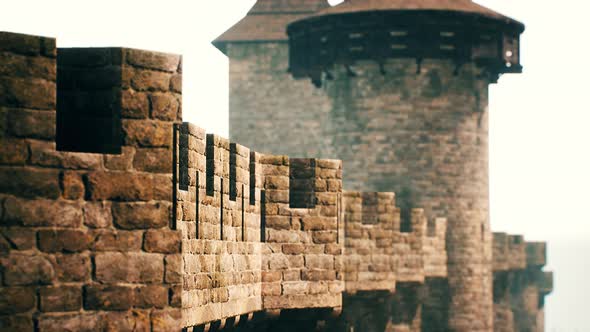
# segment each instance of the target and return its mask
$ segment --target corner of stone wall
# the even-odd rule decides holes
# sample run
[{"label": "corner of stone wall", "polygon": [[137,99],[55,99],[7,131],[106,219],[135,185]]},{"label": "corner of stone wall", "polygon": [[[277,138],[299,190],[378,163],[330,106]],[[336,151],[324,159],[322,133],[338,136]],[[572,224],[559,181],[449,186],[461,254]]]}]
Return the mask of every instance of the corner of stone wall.
[{"label": "corner of stone wall", "polygon": [[[180,318],[181,234],[175,230],[172,215],[172,124],[180,118],[180,86],[173,82],[180,79],[180,57],[145,51],[120,49],[55,49],[55,39],[0,32],[0,57],[11,65],[0,68],[0,129],[3,142],[0,155],[1,251],[3,305],[0,309],[2,326],[15,330],[62,331],[65,325],[77,330],[112,329],[123,330],[135,327],[156,331],[176,329],[172,322]],[[72,144],[56,145],[56,138],[69,131],[79,135],[85,134],[70,117],[96,118],[96,126],[101,127],[101,118],[120,123],[120,135],[107,137],[121,150],[95,154],[100,137],[84,136],[74,150]],[[109,106],[109,113],[96,113],[96,108],[84,108],[92,104]],[[56,119],[65,120],[56,128]]]}]

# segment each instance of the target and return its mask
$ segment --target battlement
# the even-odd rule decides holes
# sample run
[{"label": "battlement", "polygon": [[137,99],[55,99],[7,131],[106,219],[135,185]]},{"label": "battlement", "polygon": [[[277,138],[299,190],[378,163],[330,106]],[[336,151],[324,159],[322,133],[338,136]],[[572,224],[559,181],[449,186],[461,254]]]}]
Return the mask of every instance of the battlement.
[{"label": "battlement", "polygon": [[[64,326],[77,330],[126,330],[177,331],[194,327],[215,329],[246,324],[260,315],[277,316],[297,310],[312,309],[337,315],[343,306],[343,294],[353,298],[357,292],[394,293],[403,300],[428,278],[447,278],[446,219],[428,220],[423,209],[411,209],[409,231],[403,231],[394,193],[342,191],[342,161],[263,154],[182,121],[182,56],[124,48],[93,48],[55,49],[55,39],[0,32],[0,253],[1,278],[0,325],[19,330],[62,331]],[[494,271],[515,270],[533,266],[538,268],[545,264],[545,244],[524,242],[522,238],[499,234],[494,237]],[[533,274],[541,292],[550,292],[551,274]],[[395,286],[403,282],[401,295]]]}]

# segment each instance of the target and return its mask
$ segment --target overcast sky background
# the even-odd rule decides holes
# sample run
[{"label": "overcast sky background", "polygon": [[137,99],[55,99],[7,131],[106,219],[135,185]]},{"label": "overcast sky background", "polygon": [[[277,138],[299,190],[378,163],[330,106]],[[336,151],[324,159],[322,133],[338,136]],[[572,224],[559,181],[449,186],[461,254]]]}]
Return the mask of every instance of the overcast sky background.
[{"label": "overcast sky background", "polygon": [[[527,28],[522,37],[521,59],[525,73],[518,75],[506,75],[490,89],[490,171],[492,230],[524,234],[528,240],[549,241],[549,268],[556,271],[554,292],[546,301],[546,331],[590,331],[590,306],[587,299],[590,295],[590,227],[589,223],[590,175],[590,116],[589,111],[590,43],[589,3],[582,0],[549,1],[545,0],[480,0],[476,2],[524,22]],[[210,45],[210,41],[243,17],[256,0],[199,0],[133,1],[129,0],[75,1],[14,0],[3,3],[0,13],[0,30],[58,37],[58,47],[107,46],[123,46],[184,54],[183,106],[184,118],[212,132],[228,136],[228,63],[226,57]]]}]

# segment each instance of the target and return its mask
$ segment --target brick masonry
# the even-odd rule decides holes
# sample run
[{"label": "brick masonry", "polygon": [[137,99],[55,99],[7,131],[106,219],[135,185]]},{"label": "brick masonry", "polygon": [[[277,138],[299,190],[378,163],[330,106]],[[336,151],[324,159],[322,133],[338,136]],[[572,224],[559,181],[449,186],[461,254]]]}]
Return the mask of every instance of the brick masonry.
[{"label": "brick masonry", "polygon": [[[384,62],[383,67],[371,62],[356,62],[352,68],[352,74],[342,66],[335,66],[321,88],[314,90],[309,81],[295,81],[288,73],[289,50],[283,39],[264,38],[249,36],[237,41],[222,38],[223,49],[230,59],[230,136],[261,150],[273,153],[341,159],[345,170],[343,180],[345,190],[381,191],[397,192],[396,201],[401,210],[402,228],[409,225],[412,208],[423,207],[428,224],[435,224],[438,218],[447,218],[448,230],[443,248],[430,242],[431,278],[426,278],[422,327],[469,331],[491,331],[494,327],[494,315],[498,326],[502,325],[501,318],[494,314],[493,285],[493,243],[488,210],[488,90],[489,80],[474,64],[463,64],[456,76],[454,65],[450,61],[424,60],[418,75],[415,59]],[[346,211],[347,227],[356,238],[347,245],[345,256],[353,263],[360,260],[352,255],[355,246],[366,248],[361,234],[386,234],[389,229],[380,229],[381,224],[363,225],[354,210]],[[362,286],[388,279],[387,270],[363,276],[373,279]],[[448,254],[443,260],[435,254],[444,248]],[[373,268],[371,259],[365,259],[363,269]],[[237,24],[231,31],[248,28]],[[419,329],[408,322],[406,329]],[[347,282],[347,287],[355,288]]]},{"label": "brick masonry", "polygon": [[[259,153],[182,121],[182,58],[176,55],[122,48],[55,49],[55,39],[0,32],[0,331],[196,331],[238,327],[243,330],[328,330],[395,331],[420,330],[445,307],[431,300],[447,291],[452,266],[445,212],[427,204],[409,206],[392,192],[345,191],[347,175],[340,160],[304,158]],[[523,238],[495,235],[493,244],[494,310],[497,331],[533,326],[542,330],[542,298],[551,291],[551,275],[540,271],[545,262],[545,244],[524,242]],[[98,128],[111,128],[105,136],[91,127],[94,122]]]}]

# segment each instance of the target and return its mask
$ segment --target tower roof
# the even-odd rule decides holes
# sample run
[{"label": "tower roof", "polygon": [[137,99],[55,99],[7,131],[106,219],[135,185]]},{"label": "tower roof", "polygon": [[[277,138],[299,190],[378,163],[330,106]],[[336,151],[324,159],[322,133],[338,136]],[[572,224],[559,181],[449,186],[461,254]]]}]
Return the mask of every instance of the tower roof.
[{"label": "tower roof", "polygon": [[286,27],[290,23],[307,16],[329,6],[327,0],[258,0],[245,17],[236,24],[213,41],[213,44],[223,51],[222,47],[223,43],[232,42],[261,41],[287,41]]},{"label": "tower roof", "polygon": [[493,19],[504,20],[522,25],[521,23],[481,5],[475,3],[470,0],[347,0],[336,6],[321,10],[312,16],[338,15],[350,13],[350,14],[362,12],[387,11],[438,11],[461,12],[482,15]]}]

